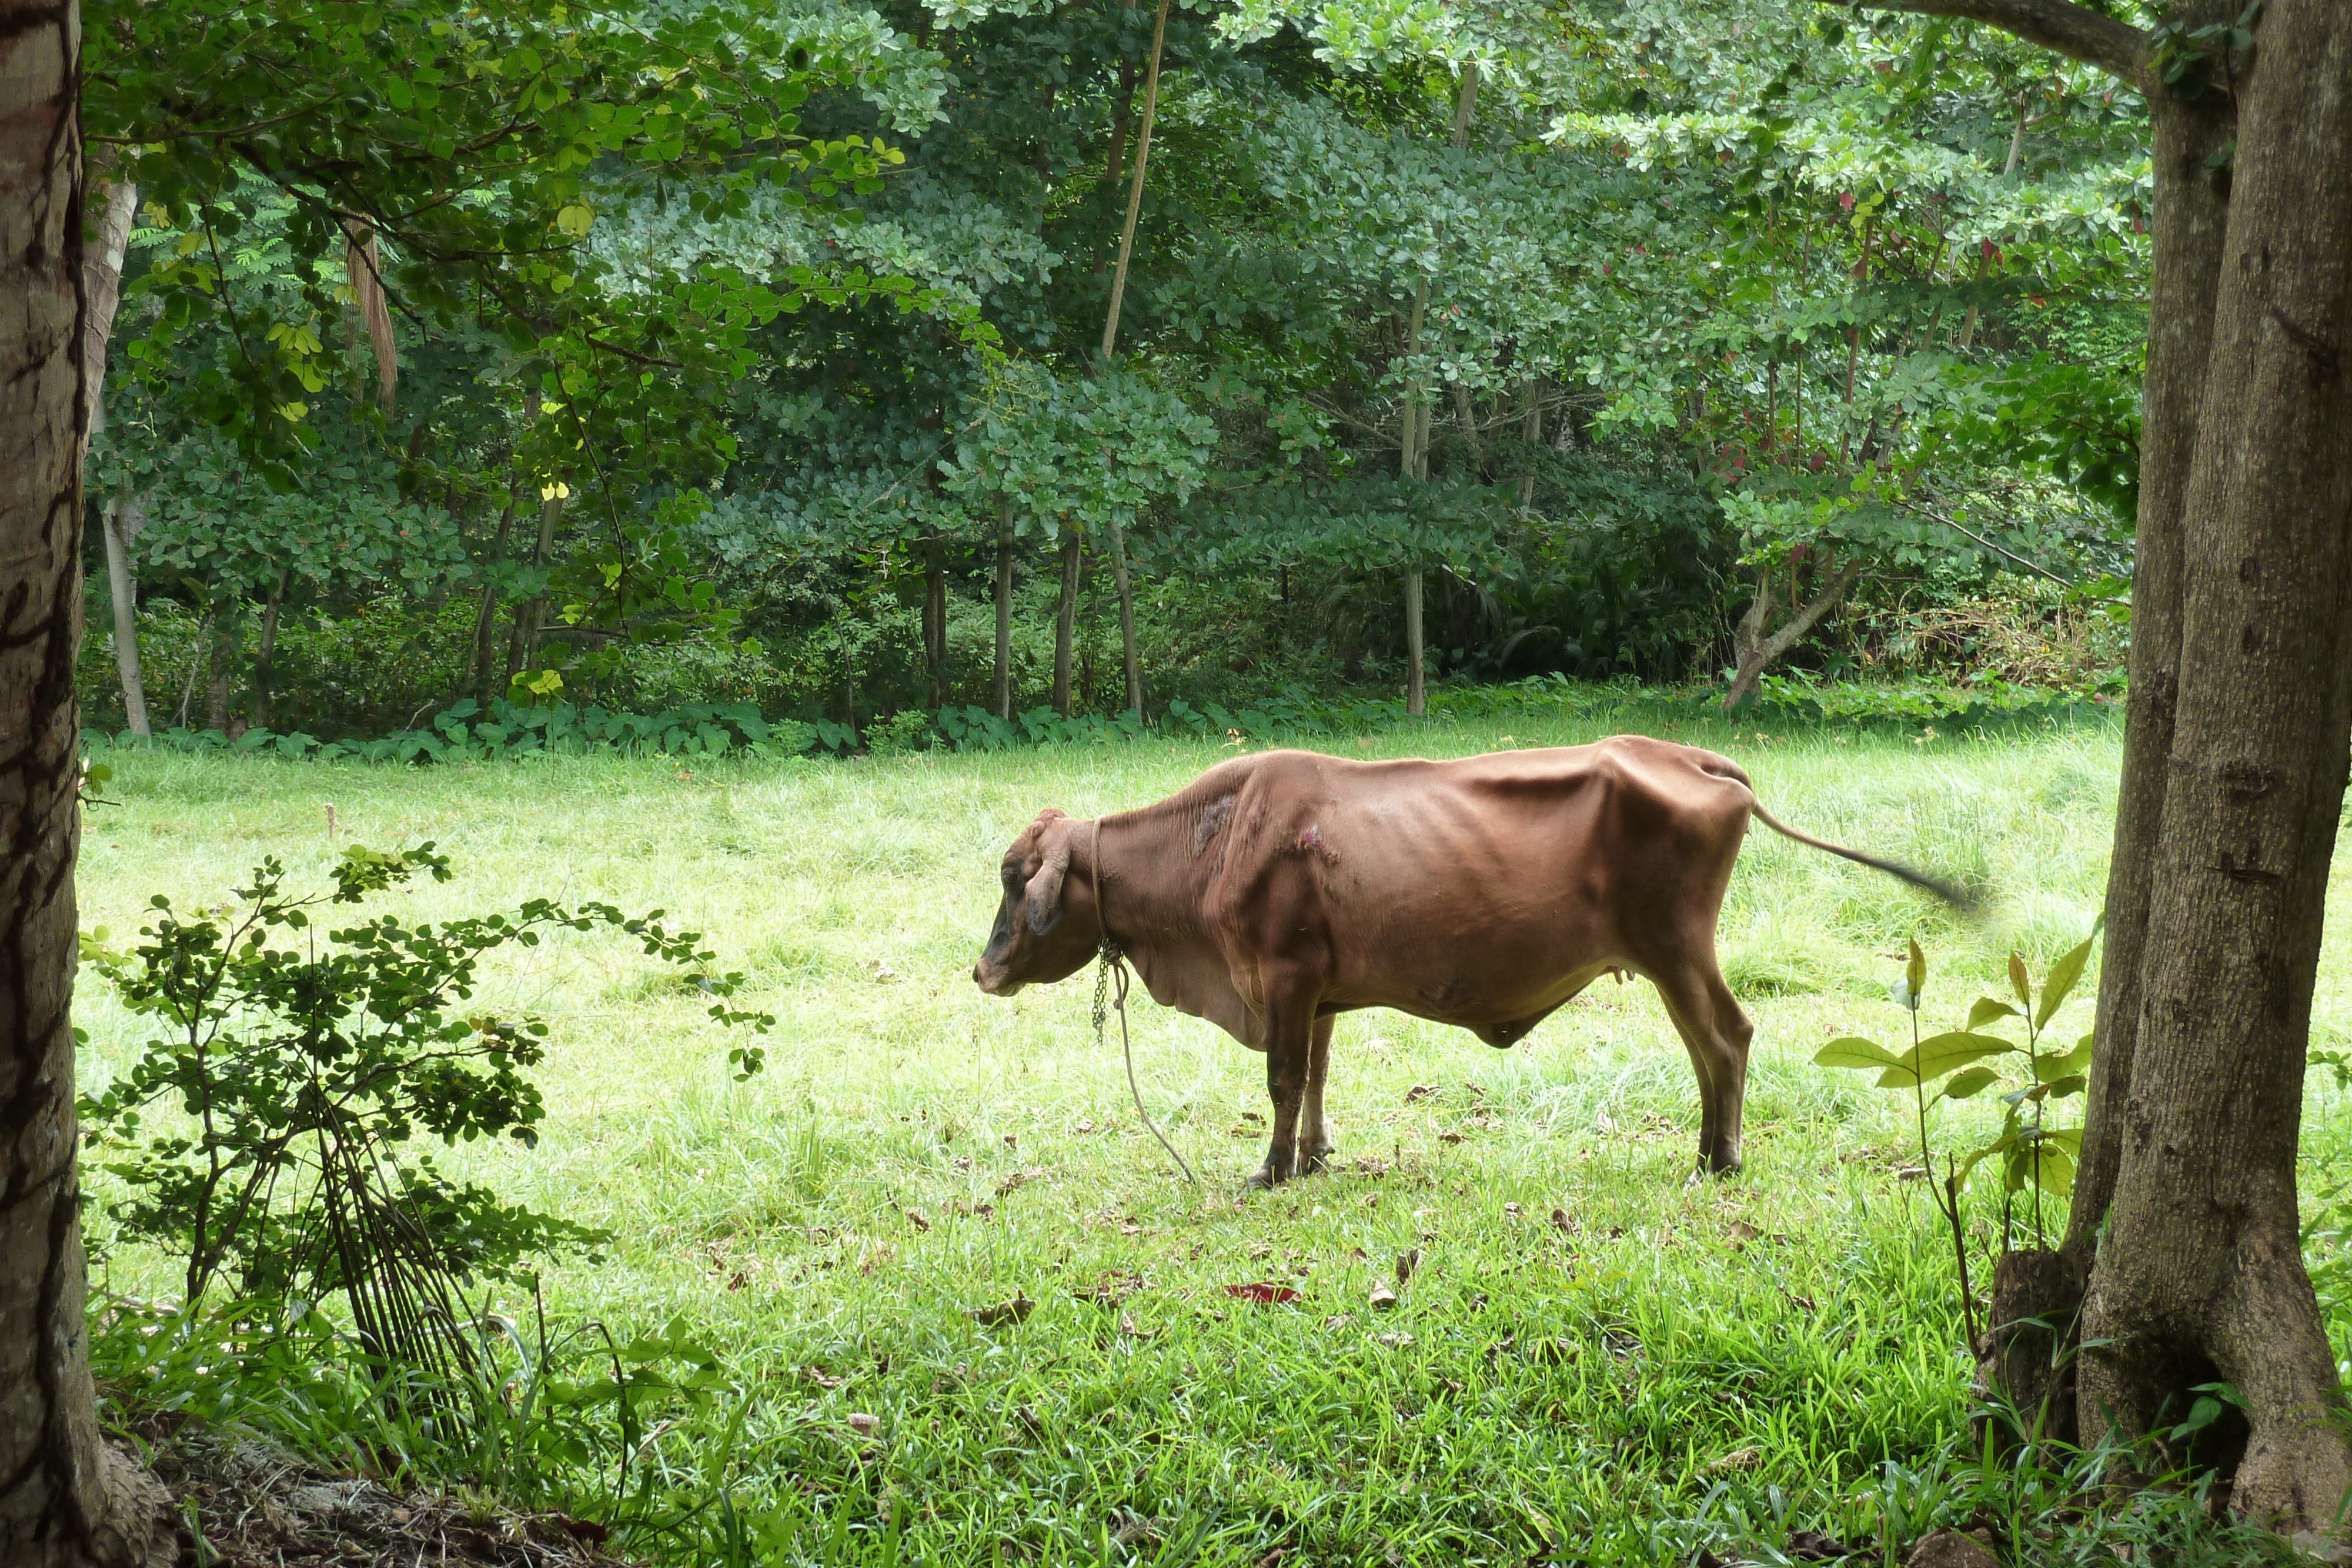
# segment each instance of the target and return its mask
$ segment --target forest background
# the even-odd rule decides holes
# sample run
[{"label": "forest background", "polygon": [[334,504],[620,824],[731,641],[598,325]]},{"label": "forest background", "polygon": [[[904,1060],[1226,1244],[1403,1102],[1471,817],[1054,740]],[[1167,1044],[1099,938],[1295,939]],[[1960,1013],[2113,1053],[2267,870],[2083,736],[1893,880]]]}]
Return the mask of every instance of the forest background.
[{"label": "forest background", "polygon": [[[532,267],[522,293],[430,224],[309,235],[328,211],[299,148],[240,156],[210,128],[204,181],[150,175],[121,232],[122,303],[90,466],[86,723],[122,729],[130,642],[156,731],[382,736],[470,700],[654,711],[722,701],[823,726],[836,744],[922,744],[973,710],[1076,712],[1404,692],[1423,591],[1431,678],[1630,677],[1805,702],[1855,676],[1894,676],[1928,711],[2119,688],[2147,283],[2146,105],[2110,78],[1988,31],[1801,4],[1442,5],[1422,0],[1173,5],[1117,356],[1101,346],[1155,26],[1148,5],[944,3],[794,13],[773,39],[717,38],[713,57],[789,82],[814,178],[749,180],[756,141],[650,160],[609,141],[528,165],[552,223],[499,240],[499,268]],[[1140,694],[1122,684],[1113,540],[1132,564]],[[415,203],[480,214],[525,210],[484,155],[476,186]],[[382,76],[385,115],[433,115],[415,72]],[[143,124],[123,136],[124,174],[169,166]],[[619,20],[583,11],[548,36],[592,38]],[[551,94],[587,79],[549,62]]]}]

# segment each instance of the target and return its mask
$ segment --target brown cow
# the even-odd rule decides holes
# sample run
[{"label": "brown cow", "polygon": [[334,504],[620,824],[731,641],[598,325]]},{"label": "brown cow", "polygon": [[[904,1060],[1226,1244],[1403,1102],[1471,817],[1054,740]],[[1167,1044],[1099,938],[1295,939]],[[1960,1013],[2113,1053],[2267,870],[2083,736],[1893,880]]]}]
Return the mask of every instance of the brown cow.
[{"label": "brown cow", "polygon": [[1714,946],[1720,908],[1750,814],[1788,837],[1891,873],[1958,903],[1954,890],[1906,868],[1801,834],[1767,815],[1738,764],[1701,748],[1623,735],[1587,746],[1498,753],[1450,761],[1360,761],[1286,749],[1234,758],[1158,804],[1084,822],[1048,808],[1016,839],[1003,862],[1003,904],[973,977],[984,992],[1002,996],[1076,973],[1108,938],[1130,959],[1155,1000],[1213,1022],[1266,1058],[1275,1122],[1256,1186],[1320,1168],[1333,1146],[1323,1100],[1335,1015],[1382,1006],[1470,1030],[1487,1043],[1507,1048],[1606,971],[1633,971],[1656,985],[1697,1073],[1703,1110],[1698,1165],[1708,1173],[1737,1169],[1751,1025],[1721,977]]}]

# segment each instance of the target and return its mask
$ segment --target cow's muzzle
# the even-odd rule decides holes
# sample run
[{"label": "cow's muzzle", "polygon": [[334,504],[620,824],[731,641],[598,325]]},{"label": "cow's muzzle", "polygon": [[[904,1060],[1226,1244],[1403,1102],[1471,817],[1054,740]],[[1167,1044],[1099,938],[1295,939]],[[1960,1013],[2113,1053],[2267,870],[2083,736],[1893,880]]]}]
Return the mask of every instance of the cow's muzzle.
[{"label": "cow's muzzle", "polygon": [[993,968],[984,956],[973,968],[972,978],[976,986],[985,994],[1001,997],[1013,997],[1023,988],[1021,983],[1013,980],[1001,967]]}]

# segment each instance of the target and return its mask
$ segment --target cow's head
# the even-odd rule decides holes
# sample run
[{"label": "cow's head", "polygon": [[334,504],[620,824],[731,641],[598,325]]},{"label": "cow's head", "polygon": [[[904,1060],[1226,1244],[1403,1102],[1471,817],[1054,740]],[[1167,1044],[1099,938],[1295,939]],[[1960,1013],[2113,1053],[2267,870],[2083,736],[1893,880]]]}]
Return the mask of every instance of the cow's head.
[{"label": "cow's head", "polygon": [[[1001,866],[1003,894],[995,925],[972,976],[977,985],[988,994],[1009,997],[1029,983],[1052,983],[1078,971],[1093,957],[1101,936],[1089,847],[1079,841],[1089,824],[1075,821],[1058,810],[1047,809],[1013,841]],[[1072,871],[1074,849],[1081,864],[1075,875]]]}]

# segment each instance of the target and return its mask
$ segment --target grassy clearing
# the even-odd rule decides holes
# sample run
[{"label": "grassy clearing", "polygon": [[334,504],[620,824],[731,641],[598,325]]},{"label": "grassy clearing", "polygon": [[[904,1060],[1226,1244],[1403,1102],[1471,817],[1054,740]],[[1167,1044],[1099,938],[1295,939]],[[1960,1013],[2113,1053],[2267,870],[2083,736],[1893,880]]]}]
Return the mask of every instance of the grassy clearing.
[{"label": "grassy clearing", "polygon": [[[420,770],[197,758],[130,758],[84,841],[83,924],[130,933],[149,894],[210,903],[267,853],[310,881],[344,842],[437,841],[458,879],[394,901],[420,916],[484,910],[538,894],[665,908],[704,932],[779,1021],[763,1076],[734,1084],[712,1025],[625,943],[567,937],[498,971],[495,999],[553,1019],[547,1134],[537,1152],[466,1147],[446,1161],[524,1201],[615,1233],[609,1257],[550,1271],[551,1314],[639,1332],[676,1320],[719,1354],[740,1392],[648,1437],[640,1462],[686,1492],[722,1483],[726,1505],[635,1547],[695,1559],[730,1531],[751,1562],[1257,1562],[1279,1545],[1288,1563],[1679,1563],[1704,1542],[1778,1544],[1797,1526],[1889,1544],[1971,1506],[1945,1464],[1969,1413],[1948,1257],[1916,1187],[1898,1181],[1908,1103],[1809,1061],[1833,1033],[1895,1034],[1888,955],[1917,933],[1934,959],[1925,1023],[1955,1022],[2015,945],[2040,968],[2089,929],[2102,894],[2116,741],[2102,726],[1937,737],[1702,724],[1681,716],[1430,728],[1343,748],[1366,757],[1579,742],[1620,727],[1667,730],[1738,758],[1778,815],[1819,833],[1983,881],[2000,900],[1987,925],[1958,925],[1893,882],[1761,833],[1745,850],[1723,925],[1725,970],[1759,1025],[1741,1176],[1686,1187],[1698,1117],[1687,1061],[1648,987],[1601,984],[1509,1052],[1388,1012],[1343,1019],[1332,1077],[1339,1167],[1251,1203],[1235,1198],[1262,1146],[1262,1061],[1199,1022],[1139,1006],[1138,1064],[1150,1105],[1209,1184],[1187,1190],[1133,1116],[1116,1049],[1094,1041],[1087,980],[992,1001],[969,983],[1004,843],[1045,804],[1083,815],[1156,800],[1225,753],[1202,743],[770,765],[572,759]],[[127,1059],[136,1027],[93,979],[80,996],[87,1084]],[[2344,1118],[2316,1090],[2307,1140],[2315,1191],[2345,1166]],[[2352,1027],[2352,964],[2332,938],[2319,990],[2324,1030]],[[100,1265],[115,1291],[167,1291],[169,1266],[129,1249]],[[1413,1248],[1422,1260],[1397,1309],[1375,1313],[1367,1294]],[[982,1328],[970,1311],[1024,1295],[1037,1305],[1019,1326]],[[1223,1288],[1275,1281],[1302,1292],[1296,1305],[1252,1306]],[[2079,1000],[2057,1031],[2088,1027]]]}]

